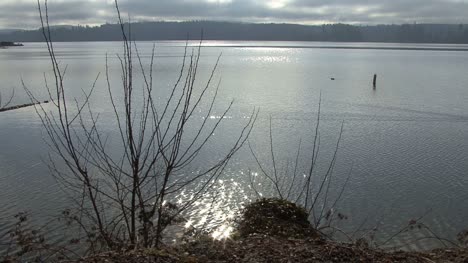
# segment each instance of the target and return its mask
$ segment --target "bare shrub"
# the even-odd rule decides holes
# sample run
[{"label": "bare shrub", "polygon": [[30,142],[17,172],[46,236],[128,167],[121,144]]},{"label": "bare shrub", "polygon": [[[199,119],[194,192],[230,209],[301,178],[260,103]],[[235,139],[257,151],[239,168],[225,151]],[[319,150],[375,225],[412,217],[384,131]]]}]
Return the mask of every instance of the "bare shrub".
[{"label": "bare shrub", "polygon": [[[112,142],[113,149],[109,144],[109,136],[99,128],[100,116],[93,108],[90,101],[99,78],[99,73],[89,91],[83,91],[84,97],[81,101],[69,97],[65,79],[66,67],[62,67],[57,58],[49,24],[47,0],[43,4],[38,0],[42,31],[49,53],[53,75],[52,85],[46,84],[52,104],[52,111],[38,103],[35,108],[43,124],[51,151],[49,167],[64,189],[71,193],[75,208],[69,212],[69,216],[79,228],[79,238],[84,240],[91,246],[90,253],[108,249],[120,249],[142,247],[157,247],[161,243],[164,229],[207,192],[222,173],[232,157],[245,143],[254,125],[258,112],[254,109],[230,147],[215,163],[204,167],[202,171],[180,175],[210,143],[214,133],[222,123],[232,106],[233,102],[226,106],[220,117],[213,121],[209,117],[213,114],[220,84],[214,81],[218,61],[214,66],[206,83],[200,84],[198,72],[201,55],[201,44],[194,49],[186,45],[181,69],[168,99],[162,102],[155,94],[154,63],[155,48],[154,44],[150,64],[145,67],[136,43],[132,41],[130,23],[124,23],[116,0],[115,6],[123,40],[123,54],[117,56],[121,70],[120,95],[115,94],[106,58],[105,80],[118,138],[118,143]],[[189,187],[193,188],[193,196],[181,204],[174,205],[171,198]],[[136,77],[143,80],[143,89],[138,89],[135,84]],[[33,103],[38,101],[30,90],[24,86]],[[188,136],[187,130],[192,129],[198,127],[192,131],[195,136]],[[196,118],[195,113],[202,114],[204,118]],[[207,110],[201,105],[209,105]],[[114,146],[119,145],[117,153]]]},{"label": "bare shrub", "polygon": [[4,97],[0,91],[0,111],[4,110],[9,107],[15,95],[15,90],[13,89],[10,94],[10,95],[6,97]]},{"label": "bare shrub", "polygon": [[[270,148],[269,155],[269,159],[270,166],[265,166],[249,142],[250,151],[259,168],[260,173],[249,173],[250,183],[250,187],[256,194],[258,198],[262,197],[256,183],[260,181],[265,182],[274,189],[273,193],[274,197],[292,202],[303,207],[310,216],[312,226],[319,231],[321,230],[332,229],[334,232],[341,231],[332,225],[335,221],[347,219],[347,216],[336,211],[336,207],[343,195],[343,193],[349,180],[351,172],[350,171],[340,188],[339,194],[332,199],[330,195],[330,191],[333,180],[334,173],[333,173],[343,133],[344,122],[342,123],[332,157],[324,175],[317,175],[318,159],[320,148],[321,97],[319,103],[315,129],[314,129],[312,150],[309,152],[304,152],[302,148],[302,139],[300,139],[295,153],[289,154],[294,157],[293,162],[287,161],[283,162],[277,160],[272,125],[272,119],[270,115],[269,130],[269,142]],[[300,159],[305,159],[309,160],[305,170],[301,170],[299,163]],[[280,169],[278,165],[286,163],[286,169]]]}]

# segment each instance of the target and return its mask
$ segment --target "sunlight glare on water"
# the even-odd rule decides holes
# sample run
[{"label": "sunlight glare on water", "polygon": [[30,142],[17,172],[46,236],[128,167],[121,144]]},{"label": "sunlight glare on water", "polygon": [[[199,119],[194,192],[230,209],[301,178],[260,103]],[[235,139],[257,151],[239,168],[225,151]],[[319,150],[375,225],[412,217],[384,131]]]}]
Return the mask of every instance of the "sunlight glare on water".
[{"label": "sunlight glare on water", "polygon": [[[233,177],[229,179],[218,179],[213,185],[212,191],[205,194],[200,198],[192,203],[193,204],[184,215],[185,220],[184,225],[185,231],[202,231],[211,235],[213,239],[222,240],[230,237],[234,229],[235,225],[234,221],[246,204],[252,201],[250,197],[250,193],[246,192],[245,188],[242,184],[237,182]],[[176,197],[177,203],[182,204],[193,199],[194,194],[189,191],[185,191]]]}]

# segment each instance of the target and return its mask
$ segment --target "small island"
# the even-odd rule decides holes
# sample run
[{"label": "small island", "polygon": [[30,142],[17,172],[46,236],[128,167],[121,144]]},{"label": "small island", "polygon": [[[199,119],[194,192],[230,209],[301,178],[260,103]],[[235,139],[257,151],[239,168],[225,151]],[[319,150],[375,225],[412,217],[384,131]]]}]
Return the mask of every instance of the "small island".
[{"label": "small island", "polygon": [[11,47],[24,46],[23,44],[19,43],[12,42],[6,41],[1,41],[0,43],[0,47]]}]

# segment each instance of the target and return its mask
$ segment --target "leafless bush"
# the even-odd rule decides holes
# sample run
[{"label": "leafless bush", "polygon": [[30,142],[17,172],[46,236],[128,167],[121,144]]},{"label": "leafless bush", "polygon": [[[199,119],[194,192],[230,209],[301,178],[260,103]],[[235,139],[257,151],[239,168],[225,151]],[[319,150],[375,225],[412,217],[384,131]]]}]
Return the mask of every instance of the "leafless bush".
[{"label": "leafless bush", "polygon": [[73,243],[76,239],[65,237],[68,243],[62,244],[56,241],[54,242],[46,237],[50,235],[49,231],[55,231],[49,227],[60,228],[61,223],[69,224],[64,216],[55,217],[51,220],[44,223],[40,226],[36,223],[32,222],[29,214],[25,212],[21,212],[14,216],[14,226],[0,238],[0,262],[22,262],[26,261],[43,262],[53,259],[60,260],[70,259],[73,257],[78,258],[79,256],[71,246],[78,243]]},{"label": "leafless bush", "polygon": [[[389,244],[397,238],[404,234],[408,233],[412,231],[417,231],[420,237],[412,239],[406,242],[402,245],[398,247],[394,247],[395,250],[401,249],[403,247],[411,243],[416,243],[420,241],[426,240],[432,240],[437,242],[438,246],[446,248],[451,247],[461,248],[465,246],[463,242],[463,233],[465,232],[460,232],[457,236],[457,240],[452,240],[441,236],[437,233],[428,225],[424,223],[424,220],[431,210],[428,210],[427,212],[418,218],[409,220],[407,224],[394,233],[389,236],[385,239],[380,242],[373,242],[374,247],[383,247]],[[365,236],[362,237],[365,238]]]},{"label": "leafless bush", "polygon": [[[93,252],[105,249],[115,249],[159,246],[166,226],[170,224],[205,193],[209,191],[214,182],[222,173],[231,158],[245,143],[254,125],[258,112],[254,110],[229,149],[213,164],[196,173],[179,176],[199,155],[209,143],[234,103],[229,104],[215,121],[210,120],[218,96],[219,83],[213,83],[218,63],[213,67],[207,82],[200,86],[198,79],[198,69],[201,56],[201,45],[191,49],[186,44],[182,67],[168,99],[162,102],[154,93],[154,46],[149,66],[145,66],[136,43],[131,40],[130,24],[126,24],[122,19],[117,1],[115,5],[123,39],[123,55],[118,55],[121,69],[121,95],[123,102],[114,92],[107,62],[105,76],[110,103],[113,111],[120,151],[115,153],[116,142],[112,142],[114,148],[109,147],[109,136],[99,129],[100,117],[93,109],[91,100],[99,75],[88,92],[83,91],[84,99],[80,101],[69,97],[65,79],[66,67],[62,67],[57,59],[49,25],[47,0],[43,4],[38,0],[38,4],[43,33],[50,57],[53,74],[53,85],[46,84],[53,110],[37,104],[35,108],[44,126],[52,153],[50,157],[50,169],[64,188],[72,194],[76,209],[69,212],[70,217],[79,227],[78,237],[87,241],[93,248]],[[176,206],[171,203],[171,198],[187,187],[195,188],[190,199]],[[143,80],[144,86],[141,90],[136,88],[135,80],[138,76]],[[198,124],[193,136],[188,136],[187,130]],[[32,101],[38,101],[30,90],[24,86]],[[204,118],[196,118],[195,113],[203,113]],[[200,105],[209,105],[206,110]],[[65,165],[66,169],[61,169],[60,164]]]},{"label": "leafless bush", "polygon": [[13,88],[10,95],[6,97],[3,96],[1,92],[0,93],[0,111],[9,107],[15,95],[15,91]]},{"label": "leafless bush", "polygon": [[[275,197],[293,202],[304,207],[311,217],[312,225],[318,230],[333,229],[333,231],[340,231],[332,225],[335,221],[347,219],[347,216],[336,211],[337,204],[343,196],[343,193],[349,180],[351,172],[348,174],[337,196],[333,200],[330,195],[330,191],[333,180],[334,173],[333,172],[337,158],[339,148],[343,133],[344,121],[341,125],[338,137],[332,157],[324,175],[317,175],[317,162],[320,150],[321,97],[320,99],[317,116],[312,148],[311,152],[304,152],[302,148],[302,139],[300,139],[295,154],[292,154],[295,158],[291,165],[291,161],[286,161],[286,169],[279,169],[276,155],[271,116],[270,115],[269,138],[270,150],[269,152],[271,164],[270,169],[263,164],[249,142],[249,146],[251,153],[257,164],[260,171],[260,179],[258,179],[258,173],[249,173],[250,183],[251,188],[260,198],[259,190],[256,186],[256,182],[261,181],[269,183],[273,187]],[[309,161],[304,171],[300,170],[299,160],[305,157]]]},{"label": "leafless bush", "polygon": [[[389,235],[381,236],[382,221],[389,215],[383,214],[376,224],[372,225],[367,218],[353,231],[347,232],[339,228],[336,222],[348,219],[347,215],[340,213],[337,209],[337,205],[343,197],[344,192],[350,178],[352,167],[344,178],[344,182],[339,187],[338,194],[334,194],[334,198],[330,197],[330,186],[339,182],[332,180],[334,167],[343,133],[344,123],[342,123],[331,160],[328,164],[325,174],[316,176],[318,162],[317,158],[320,150],[320,135],[321,99],[320,99],[313,140],[312,151],[304,153],[302,146],[302,139],[300,139],[295,153],[290,155],[294,156],[294,162],[288,161],[284,162],[278,161],[271,116],[269,124],[269,166],[262,162],[250,143],[248,145],[260,172],[256,173],[249,171],[250,188],[258,198],[264,197],[262,193],[270,186],[273,191],[274,197],[293,202],[304,207],[310,216],[313,227],[327,237],[332,239],[339,235],[341,239],[364,248],[384,248],[397,238],[412,231],[418,231],[418,238],[409,240],[409,242],[418,242],[424,240],[434,240],[442,247],[466,247],[468,243],[468,231],[462,231],[457,236],[457,240],[448,239],[441,236],[431,229],[431,227],[423,222],[429,211],[420,217],[409,221],[395,232]],[[304,154],[308,157],[309,162],[305,172],[299,169],[299,162]],[[406,241],[403,246],[393,248],[397,250],[409,244]]]},{"label": "leafless bush", "polygon": [[459,243],[461,247],[468,248],[468,230],[464,230],[460,232],[457,236],[457,240]]}]

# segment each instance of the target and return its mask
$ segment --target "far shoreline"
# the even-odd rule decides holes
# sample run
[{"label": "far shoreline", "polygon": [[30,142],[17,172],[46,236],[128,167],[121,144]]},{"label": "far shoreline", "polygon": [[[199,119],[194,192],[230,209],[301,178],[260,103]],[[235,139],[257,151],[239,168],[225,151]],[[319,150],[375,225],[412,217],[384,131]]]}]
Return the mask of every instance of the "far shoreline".
[{"label": "far shoreline", "polygon": [[[433,51],[468,52],[468,44],[440,43],[411,43],[389,42],[361,42],[321,41],[297,41],[291,40],[287,41],[279,40],[232,40],[206,39],[200,44],[204,48],[269,48],[306,49],[325,49],[348,50],[390,50],[413,51]],[[193,39],[189,40],[171,39],[165,40],[135,40],[136,42],[149,43],[195,43],[199,45],[201,40]],[[105,43],[122,42],[117,40],[88,40],[64,41],[56,40],[55,43]],[[14,43],[14,45],[0,45],[0,47],[17,47],[24,46],[24,44],[15,42],[8,42],[10,43]],[[22,41],[25,43],[46,43],[43,41]],[[273,43],[270,45],[256,45],[253,43]],[[299,45],[286,44],[289,43],[303,43]],[[221,44],[214,44],[205,45],[208,43],[215,43],[218,42]],[[286,43],[282,45],[274,45],[277,43]]]}]

